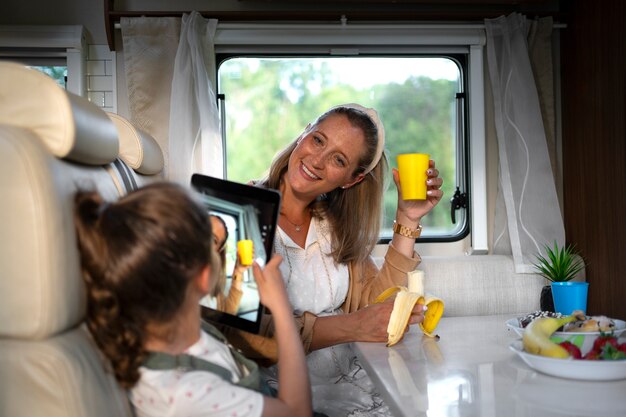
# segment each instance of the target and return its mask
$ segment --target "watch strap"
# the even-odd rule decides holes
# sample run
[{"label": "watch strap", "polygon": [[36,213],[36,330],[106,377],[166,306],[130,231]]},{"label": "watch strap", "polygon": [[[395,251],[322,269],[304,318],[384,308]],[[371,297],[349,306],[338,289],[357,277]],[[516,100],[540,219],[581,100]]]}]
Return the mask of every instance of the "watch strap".
[{"label": "watch strap", "polygon": [[420,222],[415,230],[413,229],[401,224],[394,221],[393,228],[392,227],[393,232],[402,236],[415,239],[419,237],[422,231],[422,226]]}]

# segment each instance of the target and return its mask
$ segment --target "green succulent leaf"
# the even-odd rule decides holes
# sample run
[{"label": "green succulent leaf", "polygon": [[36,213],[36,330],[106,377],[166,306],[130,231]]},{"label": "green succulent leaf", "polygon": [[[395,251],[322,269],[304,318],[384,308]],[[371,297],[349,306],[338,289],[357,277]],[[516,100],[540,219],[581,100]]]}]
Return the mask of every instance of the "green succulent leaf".
[{"label": "green succulent leaf", "polygon": [[572,280],[585,266],[584,261],[578,257],[572,245],[560,248],[555,240],[553,248],[546,244],[544,246],[546,257],[539,254],[536,256],[537,262],[533,264],[539,274],[543,276],[547,279],[553,282],[563,282]]}]

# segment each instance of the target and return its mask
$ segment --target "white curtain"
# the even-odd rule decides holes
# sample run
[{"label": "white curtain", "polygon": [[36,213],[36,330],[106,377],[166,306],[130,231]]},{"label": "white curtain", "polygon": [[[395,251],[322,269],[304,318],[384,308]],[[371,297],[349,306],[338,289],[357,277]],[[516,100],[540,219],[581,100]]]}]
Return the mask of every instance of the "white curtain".
[{"label": "white curtain", "polygon": [[169,160],[168,150],[169,136],[169,124],[171,85],[174,68],[174,62],[179,42],[180,26],[180,18],[154,18],[141,17],[137,18],[122,18],[120,22],[123,43],[125,72],[129,103],[130,119],[135,125],[153,136],[159,144],[164,154],[164,177],[168,178]]},{"label": "white curtain", "polygon": [[541,252],[544,244],[556,241],[561,246],[565,241],[565,233],[557,195],[550,154],[547,144],[538,92],[530,61],[527,39],[529,24],[526,18],[519,14],[485,20],[487,39],[487,59],[493,95],[496,131],[498,142],[500,179],[497,199],[494,232],[494,254],[513,254],[516,273],[534,273],[532,265],[537,254]]},{"label": "white curtain", "polygon": [[183,15],[180,40],[174,66],[174,73],[172,82],[169,133],[170,141],[169,149],[170,161],[169,179],[188,185],[192,174],[197,172],[221,178],[223,174],[222,157],[223,153],[220,129],[220,123],[215,91],[215,78],[214,37],[218,20],[204,18],[196,11]]},{"label": "white curtain", "polygon": [[222,145],[215,89],[215,64],[213,40],[218,21],[204,19],[197,11],[179,18],[125,18],[121,20],[126,75],[131,120],[138,126],[155,137],[164,153],[166,179],[189,185],[191,174],[197,172],[218,177],[223,177]]}]

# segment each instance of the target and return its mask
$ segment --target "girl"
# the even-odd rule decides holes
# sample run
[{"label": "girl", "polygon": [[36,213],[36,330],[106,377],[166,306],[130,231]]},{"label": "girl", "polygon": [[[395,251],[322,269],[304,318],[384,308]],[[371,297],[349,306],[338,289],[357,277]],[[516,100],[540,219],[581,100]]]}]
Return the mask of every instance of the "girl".
[{"label": "girl", "polygon": [[[87,324],[98,346],[111,362],[116,378],[123,387],[131,389],[130,396],[138,416],[312,416],[310,390],[304,355],[278,268],[281,257],[273,257],[263,270],[255,263],[253,270],[262,302],[271,310],[276,327],[280,388],[276,398],[262,394],[258,369],[226,344],[214,328],[201,329],[200,300],[211,291],[220,267],[212,242],[211,225],[205,210],[181,187],[170,183],[155,183],[133,192],[113,203],[105,203],[97,192],[78,192],[75,198],[75,219],[83,273],[88,292]],[[179,366],[172,369],[171,361]]]}]

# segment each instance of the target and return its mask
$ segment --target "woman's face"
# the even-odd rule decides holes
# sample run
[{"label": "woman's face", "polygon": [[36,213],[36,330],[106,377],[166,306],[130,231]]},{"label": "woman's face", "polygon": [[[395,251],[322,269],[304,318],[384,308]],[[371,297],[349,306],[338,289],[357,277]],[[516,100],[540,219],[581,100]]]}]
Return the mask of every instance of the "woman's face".
[{"label": "woman's face", "polygon": [[333,190],[339,187],[347,188],[362,180],[364,174],[353,175],[365,150],[365,139],[363,131],[358,127],[353,126],[345,115],[334,114],[304,132],[297,145],[290,157],[286,180],[294,192],[307,195],[313,199],[319,195]]},{"label": "woman's face", "polygon": [[213,236],[213,240],[216,250],[220,250],[224,244],[226,237],[226,230],[223,223],[214,215],[210,216]]}]

